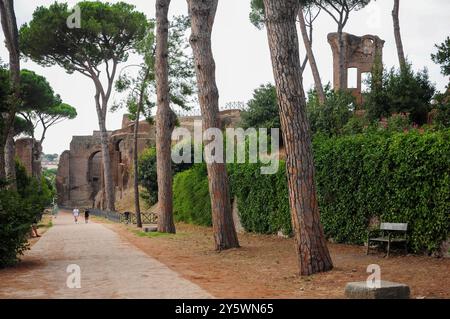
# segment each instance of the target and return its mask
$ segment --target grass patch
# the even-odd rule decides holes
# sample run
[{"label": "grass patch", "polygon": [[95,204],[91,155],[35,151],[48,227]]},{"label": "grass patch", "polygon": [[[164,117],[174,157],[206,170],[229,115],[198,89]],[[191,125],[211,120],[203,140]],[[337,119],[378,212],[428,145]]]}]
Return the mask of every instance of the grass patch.
[{"label": "grass patch", "polygon": [[177,235],[175,234],[164,233],[158,232],[146,232],[139,230],[133,230],[133,233],[139,237],[155,238],[164,237],[173,237]]}]

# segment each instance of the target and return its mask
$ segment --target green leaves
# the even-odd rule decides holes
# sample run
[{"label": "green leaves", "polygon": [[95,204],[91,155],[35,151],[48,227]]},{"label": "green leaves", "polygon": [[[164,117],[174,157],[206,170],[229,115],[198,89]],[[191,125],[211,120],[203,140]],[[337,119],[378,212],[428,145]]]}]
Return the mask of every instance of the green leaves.
[{"label": "green leaves", "polygon": [[278,108],[277,95],[275,86],[269,83],[270,84],[262,85],[254,90],[253,97],[247,104],[249,108],[241,113],[243,128],[280,128],[280,120]]},{"label": "green leaves", "polygon": [[81,12],[81,28],[68,28],[67,19],[71,13],[66,3],[55,3],[48,7],[40,7],[35,10],[32,21],[20,28],[21,50],[23,54],[37,63],[44,66],[58,65],[66,69],[69,73],[79,70],[94,69],[104,62],[113,60],[119,63],[127,60],[129,52],[136,49],[138,43],[144,36],[147,26],[147,20],[144,14],[136,11],[134,6],[123,2],[113,3],[107,3],[84,1],[77,4]]},{"label": "green leaves", "polygon": [[442,43],[438,45],[436,45],[437,51],[436,53],[431,55],[433,61],[437,64],[441,65],[441,73],[446,76],[450,76],[450,37],[447,37],[445,41]]},{"label": "green leaves", "polygon": [[449,215],[450,207],[450,186],[449,182],[450,170],[450,131],[419,133],[415,131],[409,133],[356,135],[329,139],[321,137],[314,138],[314,144],[316,167],[316,181],[318,189],[321,218],[326,234],[338,242],[361,243],[365,240],[369,220],[374,217],[384,221],[409,223],[410,246],[415,252],[424,251],[432,252],[437,250],[442,242],[447,238],[450,225]]},{"label": "green leaves", "polygon": [[210,226],[212,225],[211,209],[211,203],[209,193],[206,165],[202,164],[196,164],[191,169],[177,174],[174,179],[173,189],[174,193],[174,216],[176,220],[199,225]]},{"label": "green leaves", "polygon": [[[393,68],[389,71],[382,71],[382,75],[377,75],[368,82],[372,88],[370,92],[366,94],[366,101],[364,107],[367,111],[370,119],[376,121],[383,117],[388,117],[395,113],[410,113],[410,120],[418,124],[425,124],[427,119],[427,114],[430,110],[430,104],[436,89],[430,80],[426,69],[415,73],[412,69],[411,64],[406,64],[404,70],[396,70]],[[379,85],[380,81],[383,84]]]},{"label": "green leaves", "polygon": [[27,176],[26,170],[20,163],[16,162],[16,178],[18,191],[0,190],[0,268],[12,265],[18,261],[18,257],[28,248],[28,237],[30,230],[32,224],[39,220],[45,207],[50,204],[54,195],[53,191],[44,178],[40,181],[34,178]]},{"label": "green leaves", "polygon": [[[437,132],[381,134],[377,133],[328,138],[323,135],[316,135],[313,142],[316,171],[316,181],[322,223],[327,237],[341,243],[362,244],[366,239],[369,223],[373,219],[389,222],[405,222],[409,224],[410,248],[416,252],[433,252],[439,249],[440,244],[447,239],[450,226],[450,130]],[[236,197],[242,225],[249,232],[270,234],[281,230],[287,234],[291,233],[291,224],[288,189],[284,163],[280,163],[279,173],[271,175],[260,175],[260,164],[227,164],[232,194]],[[204,224],[201,220],[210,216],[206,167],[197,164],[193,169],[176,175],[174,186],[174,208],[179,219],[188,222]]]}]

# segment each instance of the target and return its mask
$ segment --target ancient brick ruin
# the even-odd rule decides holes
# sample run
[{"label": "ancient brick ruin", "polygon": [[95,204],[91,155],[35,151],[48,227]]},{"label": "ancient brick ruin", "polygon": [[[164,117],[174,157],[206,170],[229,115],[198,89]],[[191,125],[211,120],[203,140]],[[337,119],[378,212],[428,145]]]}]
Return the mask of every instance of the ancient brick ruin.
[{"label": "ancient brick ruin", "polygon": [[[42,151],[42,147],[41,147],[40,143],[31,138],[21,138],[15,141],[15,150],[16,156],[24,167],[28,175],[32,176],[41,171],[41,162],[40,155]],[[34,151],[34,157],[33,154],[33,149]]]},{"label": "ancient brick ruin", "polygon": [[[69,149],[61,153],[56,180],[56,185],[58,197],[58,205],[65,207],[91,207],[104,208],[103,179],[103,170],[100,139],[100,132],[95,132],[90,136],[73,136]],[[109,132],[109,148],[113,178],[116,192],[116,200],[121,198],[127,189],[133,188],[133,181],[131,173],[133,160],[133,153],[134,145],[133,140],[134,124],[125,116],[120,130]],[[143,121],[139,124],[138,153],[151,146],[155,146],[156,132],[155,126]],[[224,127],[234,126],[240,121],[240,110],[227,110],[220,113],[221,121]],[[192,131],[196,120],[201,120],[201,116],[191,116],[178,118],[180,126]]]},{"label": "ancient brick ruin", "polygon": [[[344,46],[343,48],[344,60],[344,66],[343,70],[345,79],[344,83],[340,84],[341,69],[339,65],[339,48],[338,33],[330,33],[328,36],[328,41],[332,49],[333,55],[333,78],[334,88],[337,89],[350,90],[357,100],[357,103],[361,105],[363,101],[362,90],[363,74],[372,72],[375,62],[382,63],[383,48],[385,41],[374,35],[365,35],[360,37],[346,33],[343,33]],[[348,80],[350,71],[356,72],[356,83],[352,85],[349,85]]]}]

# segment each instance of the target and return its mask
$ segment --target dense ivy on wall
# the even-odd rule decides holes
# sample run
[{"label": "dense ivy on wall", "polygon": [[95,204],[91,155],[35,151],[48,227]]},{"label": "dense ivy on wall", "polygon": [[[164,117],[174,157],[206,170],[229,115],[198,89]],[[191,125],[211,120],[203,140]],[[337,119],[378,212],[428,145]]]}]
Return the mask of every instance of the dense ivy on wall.
[{"label": "dense ivy on wall", "polygon": [[[316,180],[322,223],[327,236],[337,242],[361,244],[365,241],[369,224],[372,218],[388,222],[408,222],[409,228],[410,248],[414,251],[436,251],[447,237],[450,226],[450,130],[433,132],[385,133],[364,134],[330,138],[316,135],[313,142],[316,167]],[[238,164],[228,165],[232,194],[236,196],[241,222],[246,231],[261,233],[291,232],[288,193],[284,163],[280,163],[279,173],[271,175],[260,175],[260,164]],[[175,177],[174,190],[174,208],[177,219],[198,224],[209,225],[210,212],[206,169],[204,165],[198,165],[193,169],[179,174]]]},{"label": "dense ivy on wall", "polygon": [[230,178],[232,193],[237,199],[237,203],[240,216],[241,222],[246,231],[268,234],[280,231],[286,234],[290,234],[292,230],[290,217],[288,189],[284,162],[280,162],[278,174],[262,175],[260,172],[261,164],[238,164],[228,165],[228,169]]},{"label": "dense ivy on wall", "polygon": [[315,161],[317,169],[316,179],[321,210],[321,218],[327,235],[338,242],[362,243],[365,239],[370,218],[377,217],[382,221],[391,222],[407,222],[409,226],[410,247],[415,251],[434,251],[439,249],[440,243],[447,238],[450,224],[450,131],[444,131],[420,133],[415,131],[406,134],[398,133],[389,136],[376,134],[370,135],[358,135],[329,139],[317,137],[314,141]]},{"label": "dense ivy on wall", "polygon": [[173,190],[174,195],[173,208],[174,216],[176,221],[181,221],[194,224],[208,226],[212,226],[211,211],[211,205],[208,186],[208,182],[206,166],[205,164],[196,164],[190,169],[179,173],[174,177]]}]

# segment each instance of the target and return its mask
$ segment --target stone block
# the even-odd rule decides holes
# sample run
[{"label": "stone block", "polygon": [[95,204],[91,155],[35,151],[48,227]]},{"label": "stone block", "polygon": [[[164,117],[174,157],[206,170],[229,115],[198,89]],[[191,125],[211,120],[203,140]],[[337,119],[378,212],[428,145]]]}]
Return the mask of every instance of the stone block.
[{"label": "stone block", "polygon": [[368,287],[367,283],[365,281],[361,282],[351,282],[346,285],[345,292],[346,297],[350,299],[410,299],[410,287],[404,284],[391,282],[387,281],[381,281],[381,284],[379,288],[374,288]]},{"label": "stone block", "polygon": [[143,231],[148,233],[149,232],[157,232],[158,229],[157,226],[153,226],[153,225],[151,226],[143,226]]}]

